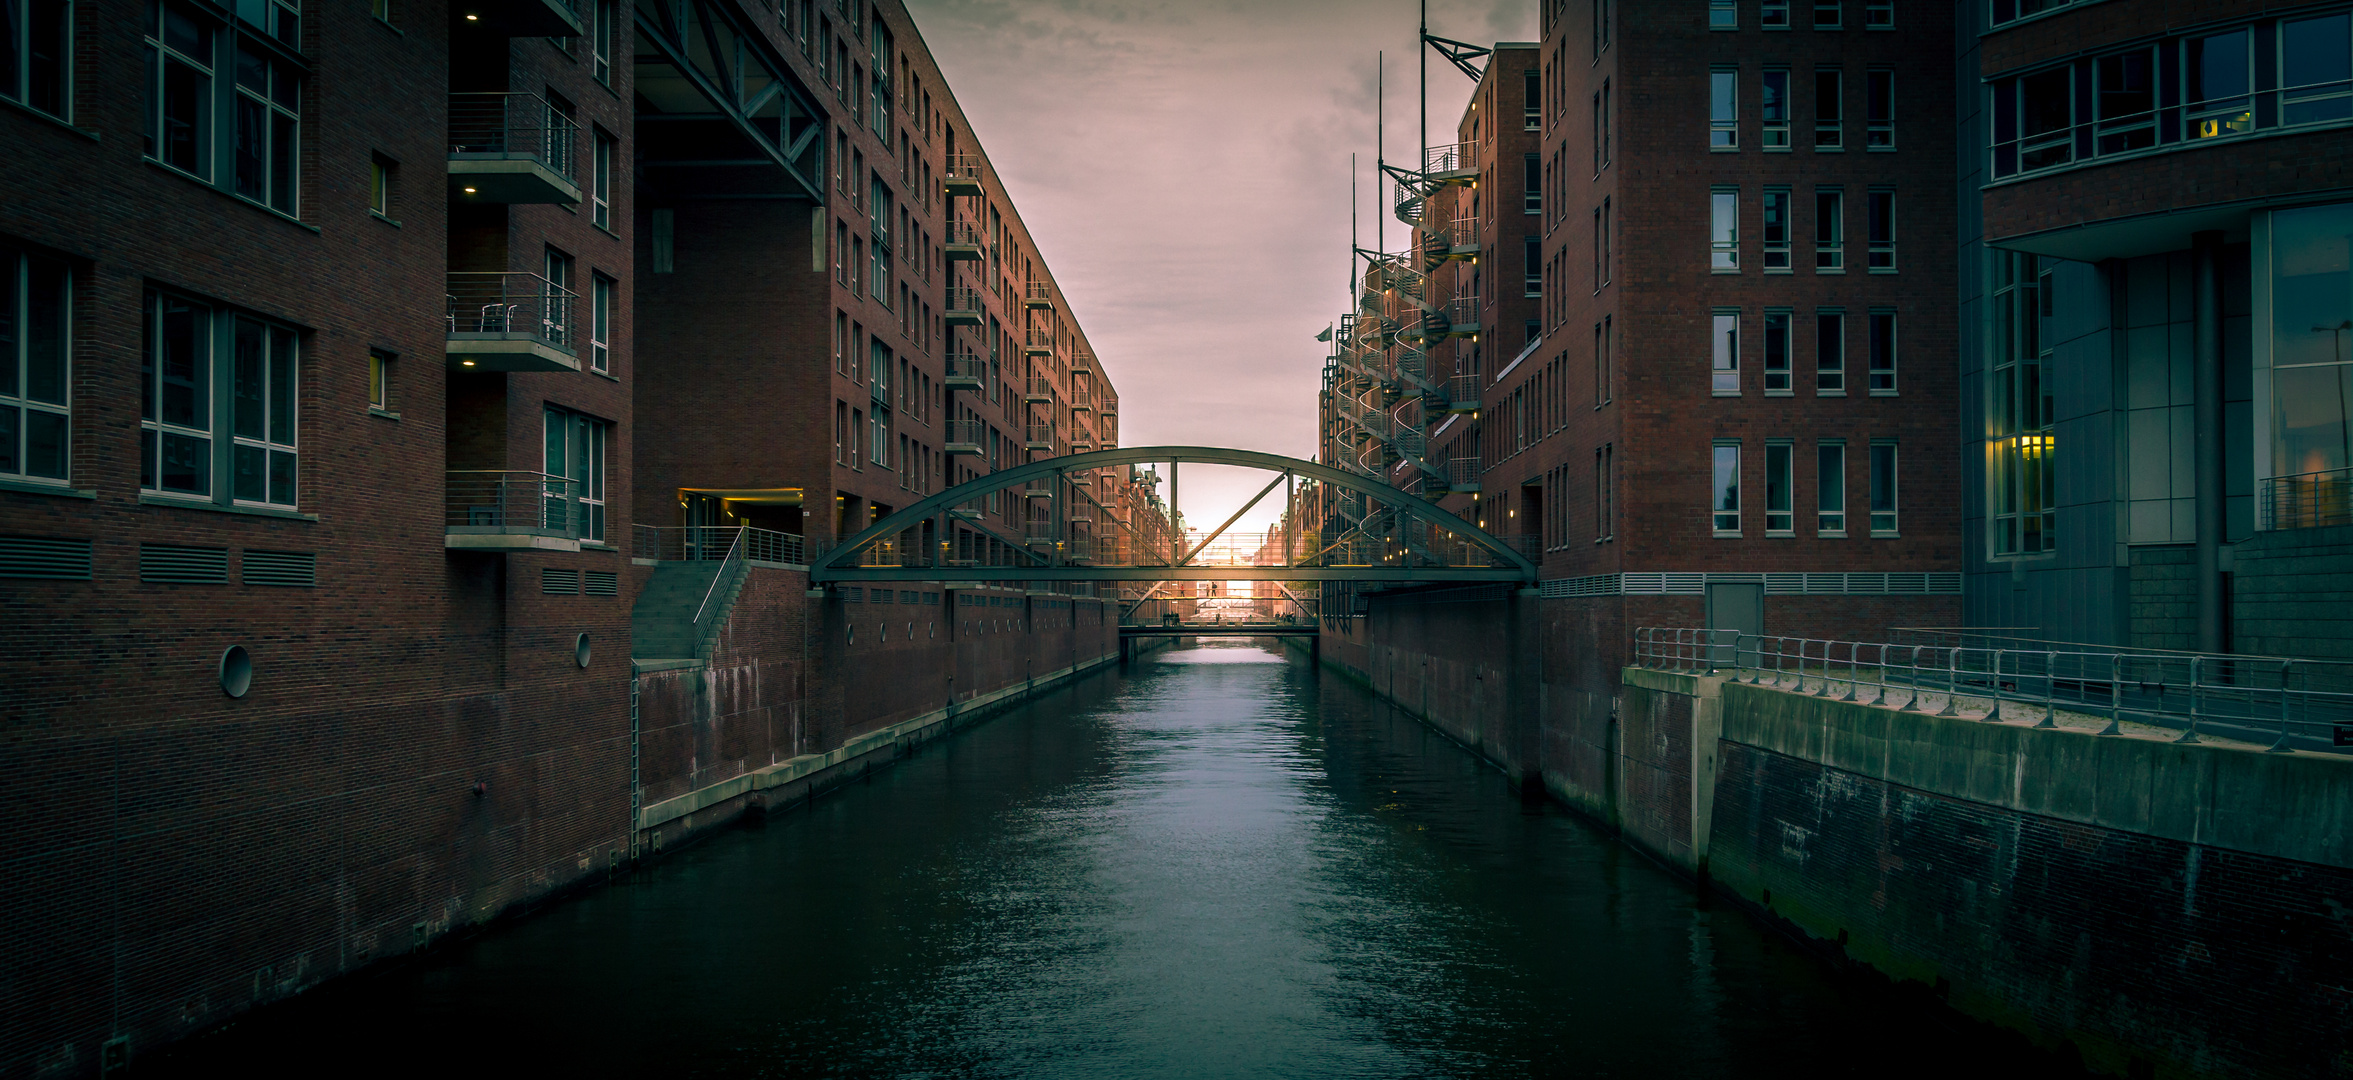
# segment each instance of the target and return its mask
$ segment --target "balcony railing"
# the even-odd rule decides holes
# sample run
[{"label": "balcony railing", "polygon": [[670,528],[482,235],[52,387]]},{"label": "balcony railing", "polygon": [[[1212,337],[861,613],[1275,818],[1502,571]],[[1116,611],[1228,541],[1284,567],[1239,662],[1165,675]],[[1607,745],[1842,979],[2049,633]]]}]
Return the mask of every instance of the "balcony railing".
[{"label": "balcony railing", "polygon": [[808,565],[809,557],[823,553],[824,541],[813,542],[800,535],[764,529],[727,526],[656,527],[640,524],[633,527],[633,556],[661,561],[719,561],[727,558],[740,533],[744,541],[743,557],[756,562]]},{"label": "balcony railing", "polygon": [[1028,449],[1050,451],[1056,446],[1055,427],[1050,424],[1027,424],[1025,443]]},{"label": "balcony railing", "polygon": [[946,421],[946,451],[951,454],[979,454],[987,451],[988,425],[982,420],[961,419]]},{"label": "balcony railing", "polygon": [[981,322],[984,312],[983,292],[968,286],[949,289],[944,313],[948,322],[953,325],[977,325]]},{"label": "balcony railing", "polygon": [[949,195],[978,195],[982,193],[981,185],[983,166],[980,154],[950,154],[946,159],[943,177],[945,189]]},{"label": "balcony railing", "polygon": [[[491,202],[575,202],[579,197],[577,174],[578,123],[535,94],[495,92],[450,94],[450,157],[452,178],[472,197]],[[507,167],[509,162],[535,165],[562,183],[550,185],[549,178]]]},{"label": "balcony railing", "polygon": [[985,243],[981,228],[975,221],[958,220],[947,223],[944,242],[946,258],[950,260],[978,260],[985,252]]},{"label": "balcony railing", "polygon": [[1030,403],[1052,403],[1056,398],[1056,391],[1053,382],[1049,377],[1031,376],[1026,379],[1024,401]]},{"label": "balcony railing", "polygon": [[1024,300],[1027,308],[1052,310],[1054,304],[1050,282],[1031,281],[1026,283]]},{"label": "balcony railing", "polygon": [[1099,411],[1107,417],[1117,416],[1118,411],[1118,398],[1114,395],[1107,393],[1100,396]]},{"label": "balcony railing", "polygon": [[1091,410],[1093,406],[1091,387],[1082,382],[1074,382],[1069,391],[1070,406],[1074,411],[1083,410]]},{"label": "balcony railing", "polygon": [[480,370],[577,370],[574,313],[576,295],[564,287],[533,273],[451,272],[446,277],[445,318],[449,357],[461,367]]},{"label": "balcony railing", "polygon": [[2312,528],[2353,524],[2353,469],[2337,469],[2310,473],[2264,478],[2259,483],[2263,528],[2270,530]]},{"label": "balcony railing", "polygon": [[985,389],[988,372],[986,358],[976,353],[952,353],[945,358],[945,382],[950,388],[975,389]]},{"label": "balcony railing", "polygon": [[1049,355],[1053,352],[1055,344],[1053,331],[1045,329],[1032,327],[1026,329],[1024,340],[1026,353],[1030,355]]},{"label": "balcony railing", "polygon": [[1479,168],[1477,156],[1478,143],[1456,143],[1429,147],[1425,150],[1423,171],[1425,175],[1435,179],[1467,178],[1476,174]]},{"label": "balcony railing", "polygon": [[578,501],[581,486],[571,480],[539,472],[518,470],[450,470],[445,477],[445,531],[452,537],[485,537],[479,544],[463,543],[454,546],[503,546],[489,537],[539,537],[577,541],[589,521],[588,508]]},{"label": "balcony railing", "polygon": [[1477,457],[1457,457],[1449,460],[1445,465],[1450,490],[1456,492],[1476,492],[1480,490],[1481,463]]},{"label": "balcony railing", "polygon": [[1084,349],[1074,348],[1071,352],[1069,366],[1073,371],[1092,370],[1094,366],[1094,359],[1091,353]]}]

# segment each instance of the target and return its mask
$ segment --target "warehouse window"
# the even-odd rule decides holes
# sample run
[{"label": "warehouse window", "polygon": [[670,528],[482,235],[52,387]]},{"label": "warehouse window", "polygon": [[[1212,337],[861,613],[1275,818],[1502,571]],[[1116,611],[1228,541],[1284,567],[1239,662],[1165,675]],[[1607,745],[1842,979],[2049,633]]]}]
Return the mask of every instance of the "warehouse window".
[{"label": "warehouse window", "polygon": [[14,1],[0,4],[0,96],[62,120],[70,118],[72,39],[71,4],[66,0]]},{"label": "warehouse window", "polygon": [[0,477],[64,482],[68,475],[70,426],[69,391],[70,374],[69,343],[70,274],[62,262],[0,247]]}]

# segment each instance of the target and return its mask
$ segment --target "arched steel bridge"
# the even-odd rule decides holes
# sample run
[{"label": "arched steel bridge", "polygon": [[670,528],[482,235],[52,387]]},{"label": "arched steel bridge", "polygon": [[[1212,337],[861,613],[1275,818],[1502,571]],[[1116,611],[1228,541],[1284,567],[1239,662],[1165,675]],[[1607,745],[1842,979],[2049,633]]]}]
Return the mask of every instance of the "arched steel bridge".
[{"label": "arched steel bridge", "polygon": [[[810,562],[811,584],[907,581],[1173,581],[1228,580],[1424,583],[1536,581],[1536,566],[1514,546],[1416,496],[1371,478],[1307,460],[1247,450],[1190,446],[1128,447],[1060,456],[1008,468],[931,495],[878,521]],[[1179,513],[1180,464],[1244,467],[1275,474],[1258,495],[1204,537],[1192,538]],[[1278,487],[1287,487],[1284,524],[1263,534],[1230,535],[1229,528]],[[1009,535],[987,510],[991,496],[1022,500],[1016,535]],[[1158,499],[1156,474],[1138,485],[1134,466],[1168,464],[1168,501]],[[1108,500],[1096,496],[1100,485],[1116,489]],[[1037,501],[1050,504],[1043,518],[1033,511]]]}]

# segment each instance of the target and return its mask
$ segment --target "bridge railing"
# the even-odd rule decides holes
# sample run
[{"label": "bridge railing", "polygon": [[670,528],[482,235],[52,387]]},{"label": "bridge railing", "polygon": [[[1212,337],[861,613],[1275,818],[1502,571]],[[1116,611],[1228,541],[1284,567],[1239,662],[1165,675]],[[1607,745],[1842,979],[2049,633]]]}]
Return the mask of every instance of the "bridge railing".
[{"label": "bridge railing", "polygon": [[2179,742],[2200,742],[2200,733],[2269,744],[2269,751],[2353,749],[2353,663],[2295,658],[2102,649],[2019,638],[1992,645],[1852,641],[1743,633],[1727,629],[1647,627],[1635,631],[1633,665],[1677,672],[1725,675],[1744,683],[1952,717],[2058,728],[2061,715],[2106,722],[2099,735],[2121,734],[2127,722],[2180,730]]}]

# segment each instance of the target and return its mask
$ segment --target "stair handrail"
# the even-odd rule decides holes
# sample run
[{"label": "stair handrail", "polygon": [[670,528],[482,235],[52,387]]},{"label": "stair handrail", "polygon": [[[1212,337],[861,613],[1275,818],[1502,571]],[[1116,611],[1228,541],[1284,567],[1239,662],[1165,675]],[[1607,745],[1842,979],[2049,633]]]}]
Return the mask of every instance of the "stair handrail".
[{"label": "stair handrail", "polygon": [[709,586],[693,620],[699,638],[704,619],[721,582],[728,580],[732,569],[743,561],[745,536],[748,526],[740,526],[727,554]]}]

